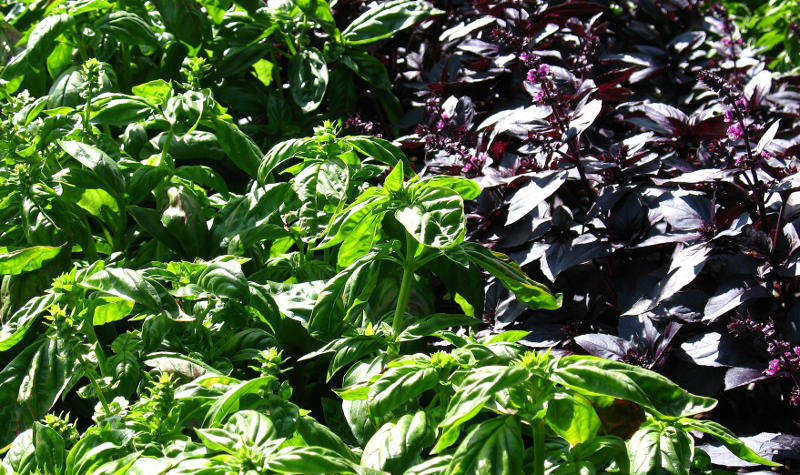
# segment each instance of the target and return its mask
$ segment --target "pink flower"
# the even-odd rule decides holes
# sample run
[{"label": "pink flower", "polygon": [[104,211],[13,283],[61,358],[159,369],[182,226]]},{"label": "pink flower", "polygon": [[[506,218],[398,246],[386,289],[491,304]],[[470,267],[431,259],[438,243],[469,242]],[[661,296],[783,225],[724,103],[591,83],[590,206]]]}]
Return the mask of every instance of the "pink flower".
[{"label": "pink flower", "polygon": [[527,73],[526,80],[531,83],[537,82],[538,78],[538,75],[536,70],[534,69],[530,69]]},{"label": "pink flower", "polygon": [[541,91],[536,91],[533,96],[533,102],[540,102],[543,98],[543,92]]},{"label": "pink flower", "polygon": [[[771,156],[772,155],[768,152],[764,150],[762,150],[760,154],[760,156],[764,159],[769,159]],[[795,351],[796,353],[799,349],[800,351],[800,347],[795,347]],[[797,355],[800,356],[800,354]]]},{"label": "pink flower", "polygon": [[450,114],[444,112],[441,114],[441,118],[444,120],[449,120],[451,118]]},{"label": "pink flower", "polygon": [[550,72],[550,66],[547,64],[541,64],[539,67],[538,72],[540,76],[545,76],[549,74]]},{"label": "pink flower", "polygon": [[740,140],[743,136],[744,132],[740,123],[737,122],[729,127],[727,130],[727,134],[728,138],[732,141],[736,141]]},{"label": "pink flower", "polygon": [[444,121],[440,119],[437,123],[437,128],[438,130],[442,130],[444,129],[446,124],[445,123]]},{"label": "pink flower", "polygon": [[793,348],[794,353],[799,357],[800,357],[800,346],[797,346]]},{"label": "pink flower", "polygon": [[732,41],[727,37],[721,39],[721,41],[724,46],[729,47],[732,45]]},{"label": "pink flower", "polygon": [[744,97],[740,97],[735,101],[736,105],[737,105],[741,107],[746,107],[747,105],[747,101]]},{"label": "pink flower", "polygon": [[776,359],[774,359],[769,362],[769,366],[768,367],[765,371],[766,374],[771,376],[776,374],[777,373],[781,370],[781,367],[780,360]]},{"label": "pink flower", "polygon": [[734,115],[732,111],[730,110],[725,110],[724,113],[724,121],[728,123],[733,122],[734,118]]},{"label": "pink flower", "polygon": [[520,59],[524,62],[528,62],[531,58],[530,54],[526,51],[522,51],[520,55]]}]

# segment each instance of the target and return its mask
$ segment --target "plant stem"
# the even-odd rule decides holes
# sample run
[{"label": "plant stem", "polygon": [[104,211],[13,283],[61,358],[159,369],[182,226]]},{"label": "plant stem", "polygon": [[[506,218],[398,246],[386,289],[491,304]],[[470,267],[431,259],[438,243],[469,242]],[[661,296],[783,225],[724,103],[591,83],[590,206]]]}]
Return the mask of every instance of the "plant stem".
[{"label": "plant stem", "polygon": [[542,418],[536,418],[533,422],[532,426],[533,438],[533,449],[534,453],[533,462],[534,464],[533,475],[544,475],[545,472],[544,467],[545,454],[544,447],[544,434],[545,436],[544,422]]},{"label": "plant stem", "polygon": [[413,281],[414,273],[416,267],[413,262],[414,255],[416,250],[416,243],[411,235],[406,232],[406,253],[403,266],[403,274],[392,324],[393,336],[393,340],[389,347],[388,352],[390,356],[395,356],[399,354],[399,335],[402,330],[404,319],[410,293],[411,285]]}]

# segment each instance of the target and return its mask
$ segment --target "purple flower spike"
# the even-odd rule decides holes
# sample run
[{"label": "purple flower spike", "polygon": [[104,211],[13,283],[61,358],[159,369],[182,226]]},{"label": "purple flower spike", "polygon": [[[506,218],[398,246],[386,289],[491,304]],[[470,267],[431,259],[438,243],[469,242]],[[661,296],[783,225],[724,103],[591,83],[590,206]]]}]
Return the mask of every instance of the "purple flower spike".
[{"label": "purple flower spike", "polygon": [[732,111],[730,110],[725,110],[724,113],[724,118],[725,122],[729,123],[734,121],[734,115]]},{"label": "purple flower spike", "polygon": [[743,130],[741,124],[737,123],[731,125],[727,130],[727,134],[728,138],[732,141],[736,141],[740,140],[743,136]]},{"label": "purple flower spike", "polygon": [[550,66],[547,64],[541,64],[539,67],[538,72],[540,76],[545,76],[549,74],[550,72]]},{"label": "purple flower spike", "polygon": [[777,373],[781,370],[781,367],[780,360],[776,359],[774,359],[769,362],[769,366],[768,367],[765,371],[766,374],[771,376],[776,374]]}]

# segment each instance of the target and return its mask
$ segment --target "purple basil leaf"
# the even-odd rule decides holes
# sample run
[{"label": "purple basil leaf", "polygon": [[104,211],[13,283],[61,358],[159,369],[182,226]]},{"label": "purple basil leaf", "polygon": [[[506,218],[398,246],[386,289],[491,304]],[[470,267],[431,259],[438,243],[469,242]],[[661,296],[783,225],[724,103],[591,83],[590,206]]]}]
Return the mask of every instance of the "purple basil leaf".
[{"label": "purple basil leaf", "polygon": [[626,355],[631,346],[629,342],[616,336],[599,333],[594,333],[590,334],[586,334],[575,337],[575,342],[590,354],[608,359],[619,360]]},{"label": "purple basil leaf", "polygon": [[771,89],[772,81],[772,73],[765,69],[753,77],[744,87],[744,95],[748,100],[750,107],[754,109],[759,108]]},{"label": "purple basil leaf", "polygon": [[553,171],[540,172],[532,176],[529,182],[516,191],[509,200],[509,208],[506,226],[517,221],[529,213],[543,201],[548,198],[560,188],[567,178],[568,172],[564,170],[560,171],[553,170]]},{"label": "purple basil leaf", "polygon": [[695,231],[700,229],[703,225],[712,222],[712,216],[711,201],[705,196],[700,194],[685,192],[674,192],[671,199],[668,199],[662,202],[661,211],[664,218],[675,230],[688,231]]},{"label": "purple basil leaf", "polygon": [[751,299],[765,297],[769,296],[769,292],[759,283],[740,277],[734,277],[723,281],[718,287],[716,292],[708,301],[704,310],[704,314],[703,321],[711,321],[715,320],[729,311],[734,309],[743,303]]},{"label": "purple basil leaf", "polygon": [[762,364],[757,367],[741,366],[732,367],[725,373],[725,390],[729,390],[749,384],[753,382],[769,379],[770,377],[763,374],[764,365]]},{"label": "purple basil leaf", "polygon": [[546,277],[552,281],[559,273],[576,265],[610,254],[612,250],[611,246],[607,243],[588,233],[566,242],[558,241],[552,244],[547,250],[544,257],[541,261],[541,268]]},{"label": "purple basil leaf", "polygon": [[680,346],[680,350],[679,355],[701,366],[722,367],[727,367],[736,366],[747,361],[746,355],[739,350],[736,340],[729,336],[716,332],[700,333],[690,338]]}]

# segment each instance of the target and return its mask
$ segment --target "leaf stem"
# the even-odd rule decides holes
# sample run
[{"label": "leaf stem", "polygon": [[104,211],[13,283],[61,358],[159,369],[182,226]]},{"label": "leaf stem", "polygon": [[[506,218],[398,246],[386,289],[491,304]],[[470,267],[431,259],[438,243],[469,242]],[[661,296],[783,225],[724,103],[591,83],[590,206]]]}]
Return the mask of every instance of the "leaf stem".
[{"label": "leaf stem", "polygon": [[536,418],[533,422],[532,426],[533,444],[533,462],[534,464],[533,475],[544,475],[545,471],[544,464],[545,457],[544,444],[544,434],[545,436],[544,422],[542,418]]},{"label": "leaf stem", "polygon": [[393,336],[393,340],[389,346],[388,351],[390,358],[399,354],[399,336],[402,329],[406,310],[410,294],[411,285],[413,281],[414,273],[416,267],[413,261],[417,245],[414,239],[410,234],[406,233],[406,253],[403,265],[403,274],[392,324]]}]

